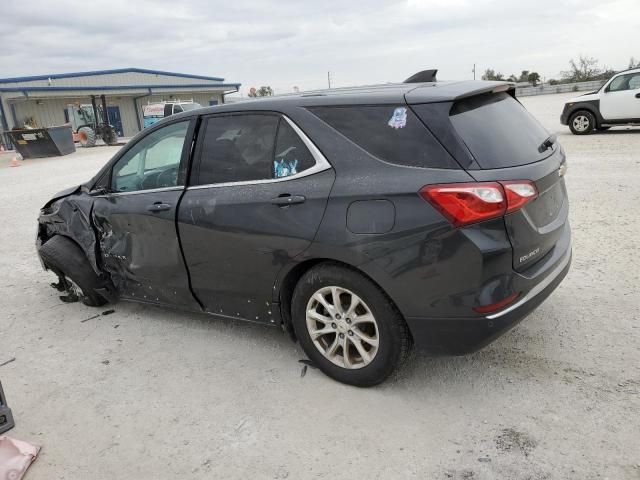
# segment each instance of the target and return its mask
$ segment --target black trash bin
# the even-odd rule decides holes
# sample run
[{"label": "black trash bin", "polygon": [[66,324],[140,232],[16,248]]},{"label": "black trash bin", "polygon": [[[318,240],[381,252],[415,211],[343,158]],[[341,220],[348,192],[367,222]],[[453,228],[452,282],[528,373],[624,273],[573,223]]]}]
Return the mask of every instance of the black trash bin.
[{"label": "black trash bin", "polygon": [[40,129],[18,130],[14,130],[7,132],[10,136],[16,150],[22,155],[23,159],[66,155],[75,152],[75,146],[71,129],[69,125],[64,125]]},{"label": "black trash bin", "polygon": [[6,400],[5,396],[3,391],[1,381],[0,384],[0,434],[1,434],[9,430],[15,426],[11,410],[8,406]]}]

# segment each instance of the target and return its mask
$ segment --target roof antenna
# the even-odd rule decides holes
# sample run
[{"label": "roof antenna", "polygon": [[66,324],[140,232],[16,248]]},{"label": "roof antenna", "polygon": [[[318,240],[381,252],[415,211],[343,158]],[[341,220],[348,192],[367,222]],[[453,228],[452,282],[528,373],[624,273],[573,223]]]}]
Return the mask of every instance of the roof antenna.
[{"label": "roof antenna", "polygon": [[436,75],[438,71],[437,69],[427,69],[429,70],[424,70],[417,73],[406,79],[403,83],[417,83],[432,82],[436,82]]}]

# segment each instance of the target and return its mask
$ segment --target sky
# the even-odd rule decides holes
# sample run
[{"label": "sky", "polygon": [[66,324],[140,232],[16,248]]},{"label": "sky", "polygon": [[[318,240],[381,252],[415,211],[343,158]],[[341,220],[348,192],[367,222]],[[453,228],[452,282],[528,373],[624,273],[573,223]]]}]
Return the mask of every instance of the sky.
[{"label": "sky", "polygon": [[413,0],[393,1],[371,0],[263,0],[259,1],[153,0],[72,1],[68,0],[0,0],[0,78],[117,68],[134,67],[224,77],[228,82],[242,83],[241,91],[245,96],[250,87],[271,86],[276,93],[327,88],[327,71],[334,87],[402,81],[417,71],[437,67],[439,80],[471,79],[474,62],[479,77],[488,67],[507,75],[527,70],[539,72],[542,78],[558,78],[570,60],[584,54],[617,71],[627,67],[631,56],[640,59],[640,0],[543,0],[514,2],[485,0]]}]

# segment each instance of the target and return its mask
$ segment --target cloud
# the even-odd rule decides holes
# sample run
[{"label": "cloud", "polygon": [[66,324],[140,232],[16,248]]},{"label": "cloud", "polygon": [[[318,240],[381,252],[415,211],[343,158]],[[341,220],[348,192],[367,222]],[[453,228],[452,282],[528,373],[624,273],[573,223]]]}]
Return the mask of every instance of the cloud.
[{"label": "cloud", "polygon": [[640,6],[636,0],[544,0],[517,4],[488,0],[416,0],[398,1],[332,0],[301,2],[268,0],[227,2],[202,0],[160,1],[155,0],[94,2],[36,0],[27,2],[3,0],[4,27],[0,31],[0,68],[4,77],[133,66],[226,77],[229,81],[242,82],[244,87],[271,85],[278,92],[290,91],[294,85],[304,89],[326,87],[327,71],[331,71],[334,85],[367,84],[401,80],[422,68],[440,68],[440,79],[470,78],[472,66],[476,62],[478,73],[489,67],[508,75],[525,69],[537,71],[549,79],[565,68],[570,58],[583,54],[594,56],[611,68],[625,68],[630,56],[640,57],[639,48],[635,42]]}]

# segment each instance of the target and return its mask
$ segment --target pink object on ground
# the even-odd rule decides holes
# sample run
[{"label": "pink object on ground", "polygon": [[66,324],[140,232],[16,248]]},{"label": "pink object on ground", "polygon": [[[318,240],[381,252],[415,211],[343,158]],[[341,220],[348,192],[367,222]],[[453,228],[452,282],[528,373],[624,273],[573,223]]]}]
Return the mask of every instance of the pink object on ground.
[{"label": "pink object on ground", "polygon": [[17,440],[4,436],[0,436],[0,479],[14,480],[18,480],[22,479],[26,471],[38,454],[40,447],[23,441]]}]

